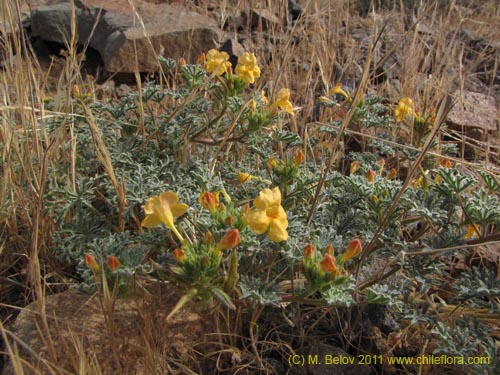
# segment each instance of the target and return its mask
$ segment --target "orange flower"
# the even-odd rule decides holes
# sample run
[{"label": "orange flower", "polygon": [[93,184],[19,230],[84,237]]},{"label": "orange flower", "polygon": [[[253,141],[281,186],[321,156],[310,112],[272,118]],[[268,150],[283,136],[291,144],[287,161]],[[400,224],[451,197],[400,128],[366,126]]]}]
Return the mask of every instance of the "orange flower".
[{"label": "orange flower", "polygon": [[352,258],[360,254],[362,250],[362,245],[360,240],[358,239],[353,239],[348,245],[347,249],[344,253],[341,258],[341,262],[343,263]]},{"label": "orange flower", "polygon": [[330,273],[338,271],[338,269],[335,263],[335,257],[325,252],[324,257],[324,258],[320,263],[321,270],[326,273]]},{"label": "orange flower", "polygon": [[452,168],[452,164],[450,160],[446,158],[444,159],[440,162],[440,166],[446,168]]},{"label": "orange flower", "polygon": [[186,256],[185,251],[181,248],[176,248],[173,252],[173,257],[179,262],[183,262]]},{"label": "orange flower", "polygon": [[218,246],[221,250],[224,250],[229,249],[235,247],[239,244],[241,243],[241,238],[238,229],[229,229],[219,243]]},{"label": "orange flower", "polygon": [[99,266],[96,261],[94,256],[88,253],[85,253],[85,258],[84,256],[85,264],[88,266],[95,272],[99,272]]},{"label": "orange flower", "polygon": [[313,255],[315,251],[315,247],[314,244],[310,243],[309,244],[305,246],[304,251],[304,256],[307,258],[311,258]]},{"label": "orange flower", "polygon": [[209,210],[212,214],[216,212],[219,206],[219,192],[213,192],[215,193],[204,191],[199,196],[198,201],[202,207]]},{"label": "orange flower", "polygon": [[121,264],[117,257],[112,255],[110,256],[108,256],[107,262],[108,268],[112,271],[114,271],[119,268]]},{"label": "orange flower", "polygon": [[471,239],[478,236],[479,231],[480,233],[481,227],[479,224],[469,224],[467,232],[464,236],[465,239]]}]

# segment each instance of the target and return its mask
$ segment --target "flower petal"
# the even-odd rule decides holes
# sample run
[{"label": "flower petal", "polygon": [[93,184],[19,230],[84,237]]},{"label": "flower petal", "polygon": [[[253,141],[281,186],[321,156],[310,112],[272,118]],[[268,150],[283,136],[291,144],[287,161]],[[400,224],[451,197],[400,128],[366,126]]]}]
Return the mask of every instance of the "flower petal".
[{"label": "flower petal", "polygon": [[271,222],[271,218],[266,215],[265,211],[259,210],[255,210],[249,212],[246,217],[246,220],[248,224],[257,234],[261,234],[265,233],[268,229]]},{"label": "flower petal", "polygon": [[141,226],[148,228],[152,228],[162,223],[158,215],[152,214],[150,214],[145,217],[141,223]]},{"label": "flower petal", "polygon": [[185,214],[189,207],[187,204],[183,203],[177,203],[171,207],[172,214],[176,217],[179,217]]},{"label": "flower petal", "polygon": [[274,242],[279,242],[284,241],[288,239],[288,234],[286,230],[287,225],[288,227],[288,222],[286,218],[285,219],[279,218],[281,219],[276,219],[271,222],[269,232],[269,239]]},{"label": "flower petal", "polygon": [[155,210],[157,210],[159,209],[156,207],[160,207],[161,204],[158,196],[154,196],[150,198],[149,198],[146,203],[144,207],[144,210],[147,215],[154,214]]},{"label": "flower petal", "polygon": [[263,210],[270,206],[281,205],[281,193],[278,187],[276,187],[272,190],[268,188],[264,189],[259,193],[259,197],[255,199],[253,203],[256,208]]}]

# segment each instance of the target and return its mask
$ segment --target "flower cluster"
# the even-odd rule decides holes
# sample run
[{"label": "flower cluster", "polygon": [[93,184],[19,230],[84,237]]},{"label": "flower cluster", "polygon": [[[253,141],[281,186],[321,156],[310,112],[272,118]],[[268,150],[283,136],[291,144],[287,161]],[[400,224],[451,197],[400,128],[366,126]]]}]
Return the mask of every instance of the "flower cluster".
[{"label": "flower cluster", "polygon": [[329,245],[321,252],[317,250],[315,245],[311,243],[304,248],[304,257],[302,263],[304,274],[310,285],[310,290],[315,291],[322,291],[331,286],[333,282],[342,282],[347,276],[347,272],[344,268],[344,264],[361,253],[362,249],[362,245],[360,239],[354,239],[348,244],[347,248],[340,257],[335,257],[335,251],[332,245]]},{"label": "flower cluster", "polygon": [[[233,85],[236,79],[244,83],[244,87],[253,84],[261,75],[261,71],[258,65],[256,56],[252,53],[246,52],[239,56],[237,64],[234,70],[234,75],[228,53],[211,49],[202,60],[207,71],[221,77],[224,73],[228,75],[228,79]],[[277,92],[276,101],[268,107],[271,110],[278,108],[294,116],[294,111],[293,106],[290,100],[290,90],[287,88],[283,88]],[[257,107],[257,102],[253,99],[249,102],[249,107],[253,114]],[[263,91],[261,93],[261,101],[264,105],[268,106],[268,100]]]}]

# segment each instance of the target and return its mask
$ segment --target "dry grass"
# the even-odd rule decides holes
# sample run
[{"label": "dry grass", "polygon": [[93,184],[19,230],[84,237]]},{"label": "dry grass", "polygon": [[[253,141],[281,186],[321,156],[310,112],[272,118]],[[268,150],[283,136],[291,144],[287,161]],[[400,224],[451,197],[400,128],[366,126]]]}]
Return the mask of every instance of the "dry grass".
[{"label": "dry grass", "polygon": [[[291,87],[294,104],[301,108],[296,118],[285,126],[303,135],[317,124],[316,99],[331,89],[337,82],[341,82],[354,91],[365,82],[368,89],[386,97],[393,104],[402,96],[413,97],[418,108],[424,109],[437,104],[457,88],[465,89],[483,84],[487,92],[500,95],[493,78],[499,62],[485,53],[472,53],[461,37],[460,30],[469,30],[489,40],[500,41],[500,11],[493,1],[484,1],[474,7],[464,7],[451,0],[447,9],[440,9],[435,2],[427,2],[416,11],[404,13],[397,10],[372,11],[364,18],[353,13],[351,1],[303,1],[304,16],[293,26],[271,26],[266,38],[259,33],[249,45],[253,45],[263,68],[263,76],[256,89],[265,89],[270,95],[283,87]],[[0,146],[2,162],[0,169],[0,293],[2,300],[0,307],[0,328],[5,346],[3,350],[9,358],[16,375],[25,373],[19,351],[22,344],[12,339],[6,326],[16,316],[16,309],[10,305],[23,306],[35,301],[40,318],[39,335],[46,336],[48,351],[53,345],[49,319],[46,315],[44,306],[46,295],[67,288],[65,271],[51,251],[53,223],[43,215],[44,197],[53,168],[62,159],[75,160],[76,148],[62,154],[59,145],[74,138],[72,108],[63,105],[55,111],[66,114],[66,120],[59,130],[50,134],[45,129],[44,120],[54,114],[44,111],[43,100],[46,96],[70,97],[73,85],[92,87],[80,74],[83,54],[77,51],[77,42],[74,34],[68,37],[66,58],[59,61],[61,73],[55,81],[50,73],[42,70],[25,34],[8,32],[6,22],[14,26],[21,17],[19,0],[2,1],[0,17],[0,49],[5,54],[4,66],[0,71]],[[218,21],[222,25],[229,16],[238,16],[240,10],[255,7],[272,9],[280,19],[286,19],[286,1],[260,0],[259,6],[247,0],[239,0],[236,6],[226,0],[213,0]],[[74,374],[101,374],[102,369],[83,349],[82,343],[75,337],[73,342]],[[244,354],[235,349],[240,339],[233,335],[223,339],[215,336],[214,341],[226,344],[218,349],[218,356],[226,360],[246,355],[259,358],[254,342],[244,342],[248,352]],[[120,197],[120,211],[126,205],[123,182],[114,176],[105,145],[97,135],[95,141],[100,159]],[[145,325],[143,338],[150,339],[144,369],[156,369],[162,346],[154,334],[154,324]],[[58,366],[56,354],[43,370],[32,370],[34,374],[65,374]],[[398,67],[399,75],[378,84],[381,65],[390,72],[391,63]],[[226,317],[217,322],[222,331],[238,332]],[[488,160],[498,160],[498,144],[489,146]],[[487,60],[487,68],[481,82],[474,71]],[[485,144],[464,138],[460,141],[480,150]],[[200,4],[197,8],[212,15],[214,11]],[[74,177],[74,163],[70,163],[69,175]],[[365,67],[368,74],[365,80],[360,80]],[[383,29],[381,41],[375,45],[377,37]],[[425,25],[432,33],[422,31]],[[93,118],[90,109],[86,117]],[[367,57],[373,48],[372,59]]]}]

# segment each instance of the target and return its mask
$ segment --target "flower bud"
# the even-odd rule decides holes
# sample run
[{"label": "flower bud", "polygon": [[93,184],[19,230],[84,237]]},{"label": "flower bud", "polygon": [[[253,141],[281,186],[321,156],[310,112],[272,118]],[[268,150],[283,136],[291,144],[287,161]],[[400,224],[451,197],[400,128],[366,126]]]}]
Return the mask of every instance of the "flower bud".
[{"label": "flower bud", "polygon": [[338,269],[335,263],[335,257],[329,254],[325,253],[324,255],[324,259],[320,262],[320,267],[323,272],[328,273],[336,272],[339,270]]},{"label": "flower bud", "polygon": [[389,180],[392,180],[397,177],[397,170],[394,168],[392,168],[389,172],[387,176],[388,181]]},{"label": "flower bud", "polygon": [[221,250],[224,250],[232,248],[240,244],[241,240],[240,234],[238,230],[239,229],[229,229],[219,243],[218,246]]},{"label": "flower bud", "polygon": [[296,167],[297,166],[301,164],[305,161],[305,155],[302,149],[298,149],[295,153],[293,157],[293,163]]},{"label": "flower bud", "polygon": [[452,164],[450,160],[446,158],[444,159],[440,162],[440,166],[446,168],[452,168]]},{"label": "flower bud", "polygon": [[205,244],[210,244],[215,242],[215,239],[211,232],[206,232],[204,236],[204,240],[203,240]]},{"label": "flower bud", "polygon": [[214,193],[205,191],[200,194],[200,195],[198,199],[199,202],[202,207],[209,210],[212,214],[217,211],[217,209],[219,205],[218,192]]},{"label": "flower bud", "polygon": [[372,184],[374,184],[375,180],[376,174],[371,168],[367,173],[367,177],[368,181]]},{"label": "flower bud", "polygon": [[86,253],[85,256],[85,264],[95,272],[98,272],[99,270],[99,266],[96,261],[94,256],[88,253]]},{"label": "flower bud", "polygon": [[205,53],[201,53],[198,58],[197,63],[198,64],[202,64],[206,61],[206,57]]},{"label": "flower bud", "polygon": [[348,245],[347,249],[341,258],[342,263],[343,263],[356,256],[360,254],[362,250],[362,245],[360,240],[358,239],[353,239]]},{"label": "flower bud", "polygon": [[226,217],[225,221],[224,221],[227,226],[232,226],[234,223],[234,219],[232,215],[230,215]]},{"label": "flower bud", "polygon": [[274,157],[270,157],[268,161],[269,166],[274,169],[277,165],[277,162],[275,158]]},{"label": "flower bud", "polygon": [[313,255],[315,251],[315,247],[314,244],[310,243],[306,245],[304,249],[304,254],[305,258],[311,258]]},{"label": "flower bud", "polygon": [[120,267],[121,263],[120,262],[116,256],[110,255],[112,256],[108,256],[107,263],[109,269],[113,272]]},{"label": "flower bud", "polygon": [[184,67],[187,63],[184,57],[180,57],[179,60],[179,66]]},{"label": "flower bud", "polygon": [[350,167],[350,175],[352,175],[357,172],[360,168],[360,162],[357,160],[355,160],[351,162]]},{"label": "flower bud", "polygon": [[330,245],[327,245],[325,249],[325,253],[329,254],[333,256],[335,251],[333,245],[329,244]]},{"label": "flower bud", "polygon": [[186,256],[185,251],[181,248],[176,248],[173,252],[173,257],[179,262],[183,262]]}]

